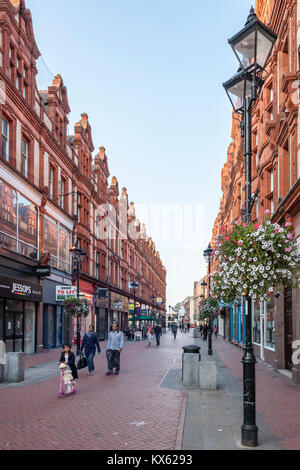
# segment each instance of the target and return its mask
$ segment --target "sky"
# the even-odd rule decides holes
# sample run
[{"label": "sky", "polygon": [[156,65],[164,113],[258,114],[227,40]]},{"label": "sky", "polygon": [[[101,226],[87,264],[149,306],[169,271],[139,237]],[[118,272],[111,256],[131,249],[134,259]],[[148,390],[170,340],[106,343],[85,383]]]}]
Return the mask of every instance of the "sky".
[{"label": "sky", "polygon": [[111,176],[117,176],[120,188],[127,187],[130,202],[135,201],[137,218],[146,223],[147,234],[153,238],[167,271],[167,305],[174,305],[193,294],[193,283],[205,274],[206,265],[202,253],[210,241],[213,225],[218,212],[221,194],[221,170],[226,160],[231,131],[231,105],[221,84],[237,72],[238,64],[227,40],[244,26],[252,2],[248,0],[216,0],[210,3],[199,0],[65,0],[27,0],[26,4],[32,14],[36,41],[42,55],[39,61],[40,89],[50,82],[52,76],[60,72],[67,87],[70,106],[70,133],[83,112],[87,113],[92,127],[95,155],[102,144],[106,148]]}]

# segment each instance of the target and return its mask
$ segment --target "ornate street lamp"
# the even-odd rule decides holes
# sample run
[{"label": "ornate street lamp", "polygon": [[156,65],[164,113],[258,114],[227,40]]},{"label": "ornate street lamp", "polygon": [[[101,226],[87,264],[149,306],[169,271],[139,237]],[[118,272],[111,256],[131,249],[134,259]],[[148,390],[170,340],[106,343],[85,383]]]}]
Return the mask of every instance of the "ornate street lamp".
[{"label": "ornate street lamp", "polygon": [[[78,239],[74,246],[70,249],[70,253],[74,264],[74,271],[76,272],[77,284],[77,297],[79,300],[80,294],[80,270],[81,264],[86,256],[86,254],[84,250],[83,251],[80,245],[80,241],[79,243]],[[77,355],[80,355],[81,331],[81,320],[78,314],[77,316]]]},{"label": "ornate street lamp", "polygon": [[[208,295],[210,298],[210,292],[211,282],[210,278],[211,272],[211,263],[213,252],[214,251],[211,246],[210,244],[209,244],[207,249],[204,252],[204,257],[207,263],[208,263],[209,271],[209,277],[208,286],[209,290]],[[208,355],[211,356],[213,355],[212,350],[212,321],[210,320],[209,328],[208,341]]]},{"label": "ornate street lamp", "polygon": [[134,328],[135,330],[136,322],[136,292],[139,286],[140,285],[136,282],[132,282],[131,285],[131,287],[134,291]]},{"label": "ornate street lamp", "polygon": [[257,73],[259,71],[263,71],[265,68],[277,38],[276,34],[257,18],[253,7],[251,7],[250,13],[244,28],[238,33],[228,40],[243,70]]},{"label": "ornate street lamp", "polygon": [[[256,196],[252,196],[251,180],[252,176],[251,160],[252,156],[252,109],[263,83],[262,75],[270,56],[277,37],[271,30],[258,19],[252,6],[245,26],[239,33],[228,40],[240,64],[240,68],[237,74],[223,85],[235,111],[241,113],[243,117],[242,127],[242,137],[244,137],[245,171],[245,198],[244,221],[248,225],[251,221],[251,215]],[[258,428],[256,424],[256,410],[255,371],[256,359],[253,352],[252,335],[252,302],[248,295],[245,299],[245,333],[246,337],[243,360],[243,396],[244,418],[242,429],[242,444],[247,447],[258,447]]]}]

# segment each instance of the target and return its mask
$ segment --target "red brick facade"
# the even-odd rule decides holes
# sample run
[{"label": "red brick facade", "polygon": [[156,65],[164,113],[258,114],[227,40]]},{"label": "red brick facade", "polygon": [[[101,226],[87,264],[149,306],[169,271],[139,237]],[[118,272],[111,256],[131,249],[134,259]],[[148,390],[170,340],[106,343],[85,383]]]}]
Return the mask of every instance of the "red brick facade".
[{"label": "red brick facade", "polygon": [[[57,75],[46,90],[38,90],[36,83],[37,68],[36,62],[40,55],[34,36],[30,11],[26,8],[24,0],[0,0],[0,56],[1,104],[0,108],[2,127],[1,133],[2,149],[0,156],[0,233],[1,237],[0,254],[7,259],[14,253],[22,256],[21,261],[28,267],[49,254],[52,268],[51,283],[71,284],[72,269],[69,250],[77,238],[86,254],[82,267],[83,293],[88,295],[91,303],[91,321],[95,321],[97,292],[98,287],[109,287],[113,304],[119,300],[118,319],[127,325],[128,317],[128,304],[133,301],[133,291],[128,289],[128,281],[136,281],[139,285],[136,294],[136,300],[146,310],[153,307],[152,295],[166,302],[166,270],[152,240],[147,235],[144,227],[136,220],[133,202],[129,207],[127,192],[125,188],[120,193],[117,180],[114,176],[109,184],[108,160],[104,147],[100,147],[99,152],[94,158],[94,147],[88,115],[84,112],[76,124],[72,135],[68,135],[67,130],[70,109],[66,87],[61,76]],[[43,322],[48,315],[41,302],[37,307],[37,326],[36,350],[47,346]],[[117,218],[107,224],[104,237],[102,227],[110,206],[114,206]],[[22,201],[17,205],[19,213],[26,206],[25,219],[15,224],[15,200]],[[155,305],[155,310],[164,314],[166,305]],[[28,238],[28,226],[33,224],[32,236]],[[29,224],[22,235],[21,228],[23,223]],[[30,209],[36,215],[30,223]],[[108,325],[114,316],[112,311],[108,316]],[[29,263],[29,251],[35,250]],[[141,237],[132,236],[136,230]],[[44,280],[44,290],[48,280]]]},{"label": "red brick facade", "polygon": [[[300,39],[299,33],[300,9],[299,0],[289,0],[277,1],[271,0],[256,0],[256,11],[260,19],[278,34],[278,38],[264,76],[265,83],[253,111],[253,124],[252,193],[259,191],[258,200],[252,214],[252,222],[260,222],[264,219],[267,208],[274,214],[274,221],[281,223],[288,221],[292,222],[295,235],[300,240],[300,161],[299,80],[300,76],[299,67]],[[275,347],[269,348],[262,344],[256,346],[256,353],[277,368],[292,370],[294,382],[300,382],[300,369],[298,365],[291,366],[292,341],[300,339],[300,289],[295,289],[292,293],[288,292],[278,300],[275,299],[274,313],[275,331]],[[212,242],[213,246],[222,225],[227,225],[243,215],[244,199],[244,151],[239,126],[241,117],[233,114],[231,142],[228,149],[227,160],[222,171],[222,197],[219,211],[214,225]],[[257,317],[261,330],[260,335],[263,336],[264,323],[270,316],[268,306],[264,317],[263,312]]]}]

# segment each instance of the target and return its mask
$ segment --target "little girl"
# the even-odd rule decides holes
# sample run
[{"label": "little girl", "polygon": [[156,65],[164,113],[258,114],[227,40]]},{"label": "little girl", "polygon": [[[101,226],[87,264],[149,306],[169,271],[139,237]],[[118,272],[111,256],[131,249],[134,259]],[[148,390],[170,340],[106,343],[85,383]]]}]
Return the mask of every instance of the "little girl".
[{"label": "little girl", "polygon": [[[73,380],[78,379],[78,375],[77,368],[75,362],[75,356],[73,352],[71,350],[71,345],[69,344],[65,344],[64,347],[64,351],[62,351],[61,356],[59,363],[62,364],[66,364],[71,371],[73,379]],[[73,384],[74,386],[74,381]]]}]

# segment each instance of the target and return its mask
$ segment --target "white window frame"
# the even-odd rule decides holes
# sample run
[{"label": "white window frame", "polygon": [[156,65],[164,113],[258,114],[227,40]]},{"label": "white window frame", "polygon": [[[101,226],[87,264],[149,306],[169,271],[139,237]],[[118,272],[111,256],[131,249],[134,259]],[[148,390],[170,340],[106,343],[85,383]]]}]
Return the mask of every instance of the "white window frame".
[{"label": "white window frame", "polygon": [[[3,155],[3,150],[2,152],[2,156],[8,163],[9,159],[10,155],[9,156],[10,138],[10,123],[7,119],[3,118],[2,119],[2,151],[3,149],[3,137],[5,140],[5,155]],[[5,122],[7,127],[6,132],[6,136],[4,133],[4,128],[3,126]]]},{"label": "white window frame", "polygon": [[[29,147],[29,143],[26,139],[22,138],[22,147],[21,151],[22,155],[21,169],[22,174],[26,177],[28,177],[28,159]],[[26,147],[26,153],[24,153],[24,149],[23,145],[24,143],[26,144],[25,149]],[[23,164],[25,158],[25,168],[24,168]]]}]

